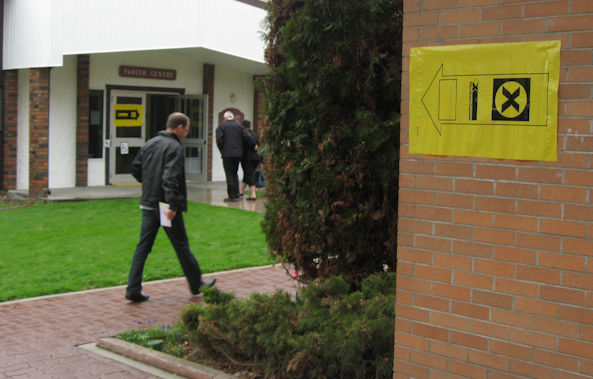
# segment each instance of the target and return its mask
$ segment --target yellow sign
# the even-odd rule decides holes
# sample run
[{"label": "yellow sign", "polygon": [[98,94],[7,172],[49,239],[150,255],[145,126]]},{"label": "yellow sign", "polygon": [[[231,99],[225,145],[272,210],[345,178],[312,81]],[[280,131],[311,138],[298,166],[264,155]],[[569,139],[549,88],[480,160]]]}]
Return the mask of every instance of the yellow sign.
[{"label": "yellow sign", "polygon": [[525,160],[557,161],[557,113],[560,58],[560,41],[467,45],[439,47],[412,48],[410,64],[410,153],[417,154],[478,157]]},{"label": "yellow sign", "polygon": [[117,127],[142,126],[143,121],[142,112],[142,104],[115,104],[114,107],[114,125]]}]

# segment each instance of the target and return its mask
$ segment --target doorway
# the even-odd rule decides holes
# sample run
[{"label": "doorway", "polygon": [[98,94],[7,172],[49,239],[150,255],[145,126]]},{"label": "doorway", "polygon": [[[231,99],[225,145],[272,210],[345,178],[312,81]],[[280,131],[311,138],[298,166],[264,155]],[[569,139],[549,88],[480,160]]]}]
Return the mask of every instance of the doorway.
[{"label": "doorway", "polygon": [[190,119],[190,131],[188,135],[182,142],[185,152],[185,162],[186,180],[204,184],[207,180],[208,124],[207,120],[208,99],[207,95],[180,95],[173,93],[153,93],[145,91],[139,91],[119,89],[112,89],[110,94],[109,139],[108,184],[118,185],[137,183],[130,172],[131,163],[138,152],[147,140],[157,135],[159,131],[164,130],[167,118],[170,113],[178,111],[187,115]]},{"label": "doorway", "polygon": [[173,110],[186,114],[190,120],[190,130],[187,137],[181,142],[185,149],[185,172],[187,181],[193,181],[199,183],[206,183],[207,179],[208,134],[208,99],[207,95],[180,95],[174,97],[175,106]]},{"label": "doorway", "polygon": [[141,92],[129,91],[112,91],[111,95],[110,108],[111,119],[109,173],[110,184],[134,183],[135,180],[130,173],[130,168],[132,161],[145,142],[146,136],[146,127],[145,112],[146,94]]}]

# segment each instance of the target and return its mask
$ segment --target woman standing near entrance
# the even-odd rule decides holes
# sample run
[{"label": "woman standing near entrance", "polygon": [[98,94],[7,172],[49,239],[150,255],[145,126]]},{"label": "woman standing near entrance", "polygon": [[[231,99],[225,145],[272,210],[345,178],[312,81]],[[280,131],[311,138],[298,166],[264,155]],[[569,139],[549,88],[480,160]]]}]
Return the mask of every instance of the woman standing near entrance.
[{"label": "woman standing near entrance", "polygon": [[251,194],[246,200],[254,201],[256,200],[255,179],[255,172],[257,167],[261,160],[261,156],[257,152],[259,145],[259,140],[260,136],[258,134],[251,130],[251,121],[246,120],[242,122],[242,124],[248,133],[253,137],[253,141],[243,141],[243,155],[241,160],[241,164],[243,171],[243,184],[239,195],[243,197],[245,188],[249,185]]}]

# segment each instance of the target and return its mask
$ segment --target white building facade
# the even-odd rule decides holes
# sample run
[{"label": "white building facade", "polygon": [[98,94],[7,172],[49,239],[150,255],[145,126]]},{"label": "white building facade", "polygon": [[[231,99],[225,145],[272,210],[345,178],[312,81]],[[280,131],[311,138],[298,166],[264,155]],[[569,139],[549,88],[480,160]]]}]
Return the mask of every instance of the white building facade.
[{"label": "white building facade", "polygon": [[196,182],[220,181],[225,179],[219,152],[212,137],[223,112],[229,109],[235,112],[238,120],[251,119],[255,131],[261,126],[261,94],[253,84],[256,79],[268,71],[263,59],[265,45],[260,35],[266,14],[262,0],[4,0],[3,69],[4,190],[29,190],[30,197],[41,196],[53,188],[116,185],[136,182],[129,173],[129,166],[135,154],[146,141],[164,128],[166,118],[172,111],[182,111],[191,118],[190,135],[183,141],[186,151],[186,169],[188,180]]}]

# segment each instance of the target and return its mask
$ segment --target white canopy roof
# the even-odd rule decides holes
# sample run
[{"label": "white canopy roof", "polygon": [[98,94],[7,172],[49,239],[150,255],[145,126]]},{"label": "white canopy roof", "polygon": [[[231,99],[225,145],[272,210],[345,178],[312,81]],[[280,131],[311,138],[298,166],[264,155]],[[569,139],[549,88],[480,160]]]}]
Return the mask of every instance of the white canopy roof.
[{"label": "white canopy roof", "polygon": [[3,69],[62,66],[63,55],[93,54],[110,52],[163,50],[175,56],[187,57],[203,62],[222,66],[238,71],[262,75],[268,70],[263,60],[265,45],[261,35],[266,11],[256,6],[233,0],[5,0]]}]

